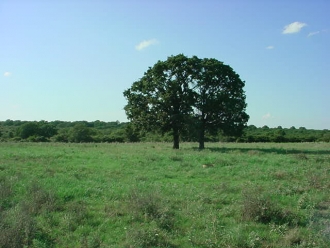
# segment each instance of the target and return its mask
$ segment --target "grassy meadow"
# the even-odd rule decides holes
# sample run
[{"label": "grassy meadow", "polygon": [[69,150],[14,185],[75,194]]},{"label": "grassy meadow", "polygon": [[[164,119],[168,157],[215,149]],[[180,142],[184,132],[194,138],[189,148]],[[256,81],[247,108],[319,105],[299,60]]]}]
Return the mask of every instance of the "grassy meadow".
[{"label": "grassy meadow", "polygon": [[330,247],[330,143],[293,143],[289,144],[259,143],[252,144],[220,143],[206,143],[206,149],[202,151],[197,149],[198,143],[181,143],[181,150],[173,150],[171,143],[81,144],[43,143],[0,143],[0,247],[164,247]]}]

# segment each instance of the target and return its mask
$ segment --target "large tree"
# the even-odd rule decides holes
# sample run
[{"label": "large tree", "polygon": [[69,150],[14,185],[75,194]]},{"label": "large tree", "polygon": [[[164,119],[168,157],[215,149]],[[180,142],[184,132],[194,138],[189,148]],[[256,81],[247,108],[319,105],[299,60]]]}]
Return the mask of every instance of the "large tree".
[{"label": "large tree", "polygon": [[195,118],[196,118],[199,132],[199,148],[204,150],[204,142],[205,130],[213,134],[221,130],[225,135],[236,136],[240,136],[249,118],[245,111],[246,108],[245,95],[243,88],[245,84],[230,66],[226,65],[215,59],[198,59],[197,63],[195,62],[194,86],[195,100],[194,104]]},{"label": "large tree", "polygon": [[245,100],[245,94],[243,90],[244,84],[230,66],[226,65],[214,59],[200,59],[195,56],[190,59],[182,54],[170,57],[165,61],[159,61],[151,68],[149,68],[142,78],[138,81],[134,83],[130,89],[124,91],[124,95],[127,99],[128,103],[125,107],[126,114],[134,127],[140,130],[151,131],[158,130],[164,132],[172,131],[174,144],[172,148],[179,149],[179,144],[180,134],[186,130],[187,125],[193,126],[197,126],[199,133],[199,148],[204,149],[204,141],[205,131],[214,132],[221,130],[225,134],[239,136],[249,117],[245,112],[246,105]]},{"label": "large tree", "polygon": [[148,69],[144,75],[140,80],[133,83],[132,87],[124,92],[124,96],[128,99],[128,103],[124,108],[128,118],[134,126],[141,130],[149,131],[154,130],[158,130],[164,133],[171,130],[173,137],[173,149],[179,149],[180,134],[185,130],[186,120],[192,113],[193,100],[193,96],[191,87],[192,83],[192,68],[190,59],[180,53],[179,55],[170,57],[165,61],[158,61],[153,67]]}]

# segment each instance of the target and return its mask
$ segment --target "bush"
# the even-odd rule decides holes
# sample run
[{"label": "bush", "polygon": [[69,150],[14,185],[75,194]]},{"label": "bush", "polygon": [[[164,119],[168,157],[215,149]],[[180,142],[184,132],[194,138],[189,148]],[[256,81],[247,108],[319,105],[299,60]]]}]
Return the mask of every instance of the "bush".
[{"label": "bush", "polygon": [[12,196],[13,192],[12,186],[12,182],[5,177],[0,177],[0,213],[4,210],[11,206],[11,201],[10,197]]},{"label": "bush", "polygon": [[174,212],[172,212],[168,206],[164,202],[157,192],[140,192],[134,189],[131,193],[129,201],[129,205],[135,219],[143,221],[148,222],[154,221],[158,227],[165,230],[170,231],[174,228],[175,218]]},{"label": "bush", "polygon": [[23,139],[28,139],[28,141],[33,142],[43,142],[48,141],[48,139],[56,134],[57,132],[56,128],[52,125],[46,122],[42,121],[40,122],[28,122],[19,127],[18,132],[19,137]]},{"label": "bush", "polygon": [[44,211],[48,212],[57,210],[59,207],[58,199],[56,195],[54,193],[44,190],[38,183],[34,182],[32,182],[28,190],[28,200],[22,202],[22,204],[26,210],[28,210],[30,213],[35,215],[40,213]]},{"label": "bush", "polygon": [[243,220],[255,221],[266,224],[270,223],[281,224],[297,225],[298,224],[303,225],[304,221],[301,220],[298,215],[288,210],[284,210],[273,201],[270,195],[264,193],[260,186],[255,188],[248,188],[243,191],[243,199],[242,214]]},{"label": "bush", "polygon": [[18,206],[2,214],[0,221],[0,247],[23,247],[31,245],[33,239],[37,232],[36,228],[36,224],[34,219],[29,212],[22,207]]},{"label": "bush", "polygon": [[[45,191],[37,183],[32,183],[27,192],[27,195],[24,200],[0,213],[0,247],[33,247],[37,245],[37,247],[50,247],[53,245],[53,241],[48,235],[48,234],[39,228],[36,221],[36,217],[44,211],[54,211],[57,207],[56,197],[51,193]],[[8,197],[11,193],[8,185],[1,188],[2,196]]]},{"label": "bush", "polygon": [[139,226],[134,227],[130,229],[126,232],[126,246],[124,247],[175,247],[169,240],[168,234],[156,226],[154,222],[149,225]]},{"label": "bush", "polygon": [[81,143],[82,142],[93,142],[93,138],[92,137],[93,133],[94,133],[92,129],[88,127],[84,124],[76,124],[70,131],[69,138],[69,142]]},{"label": "bush", "polygon": [[50,140],[48,139],[47,138],[43,136],[39,136],[33,135],[34,136],[29,136],[27,139],[28,142],[47,142]]},{"label": "bush", "polygon": [[129,204],[135,218],[138,218],[142,216],[145,218],[150,218],[154,219],[159,217],[161,213],[161,205],[160,201],[161,201],[160,197],[155,193],[153,192],[147,193],[141,192],[136,189],[131,192],[129,200]]}]

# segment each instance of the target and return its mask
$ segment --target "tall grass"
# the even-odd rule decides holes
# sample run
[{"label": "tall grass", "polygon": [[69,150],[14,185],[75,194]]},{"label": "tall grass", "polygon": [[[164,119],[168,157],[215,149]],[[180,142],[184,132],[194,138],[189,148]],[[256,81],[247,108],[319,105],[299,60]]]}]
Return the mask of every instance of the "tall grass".
[{"label": "tall grass", "polygon": [[171,144],[163,143],[121,144],[70,144],[0,143],[0,247],[330,247],[330,143],[270,144],[252,144],[210,143],[204,151],[198,150],[196,144],[184,143],[179,151],[171,150]]}]

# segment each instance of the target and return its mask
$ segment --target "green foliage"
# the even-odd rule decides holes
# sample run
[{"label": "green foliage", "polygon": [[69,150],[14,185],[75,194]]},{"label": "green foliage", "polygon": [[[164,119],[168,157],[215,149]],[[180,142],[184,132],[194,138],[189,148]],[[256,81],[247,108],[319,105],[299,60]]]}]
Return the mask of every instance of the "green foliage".
[{"label": "green foliage", "polygon": [[243,190],[243,203],[242,216],[244,220],[248,220],[260,222],[266,224],[271,223],[280,224],[278,225],[288,224],[292,226],[300,225],[304,225],[305,221],[298,218],[300,217],[289,210],[283,209],[277,205],[277,203],[273,200],[271,196],[266,194],[260,187],[250,188],[248,187]]},{"label": "green foliage", "polygon": [[[35,247],[36,243],[40,247],[52,247],[54,240],[52,240],[47,232],[38,226],[37,220],[41,213],[46,212],[48,213],[56,210],[58,206],[57,200],[53,193],[47,192],[34,182],[32,182],[27,191],[25,196],[22,197],[20,202],[16,203],[12,202],[11,206],[4,207],[1,212],[0,225],[0,247]],[[0,188],[0,193],[4,199],[10,201],[10,196],[14,193],[3,185]],[[13,185],[9,185],[10,189]]]},{"label": "green foliage", "polygon": [[20,138],[25,139],[29,139],[30,137],[30,141],[34,141],[38,142],[47,141],[50,137],[54,136],[57,132],[56,128],[51,124],[44,121],[40,121],[42,122],[27,122],[23,124],[23,125],[19,127],[18,131]]},{"label": "green foliage", "polygon": [[71,132],[70,128],[61,128],[60,130],[59,128],[58,134],[54,136],[53,135],[53,140],[56,142],[69,142],[70,132]]},{"label": "green foliage", "polygon": [[265,126],[261,128],[257,128],[252,125],[247,127],[244,131],[244,135],[240,139],[241,142],[274,142],[278,143],[289,142],[329,142],[330,132],[329,130],[309,130],[303,127],[297,129],[293,127],[289,128],[281,128],[283,127],[271,128]]},{"label": "green foliage", "polygon": [[201,60],[194,57],[196,71],[194,72],[195,84],[193,88],[196,97],[194,102],[195,116],[197,119],[197,126],[200,133],[199,138],[200,149],[204,149],[205,131],[215,134],[220,130],[227,135],[239,137],[242,133],[243,129],[248,121],[249,117],[245,112],[246,106],[245,99],[245,95],[243,88],[245,84],[239,77],[231,67],[220,62],[215,59],[205,59]]},{"label": "green foliage", "polygon": [[57,130],[55,126],[51,123],[49,123],[45,121],[42,121],[38,123],[38,135],[47,138],[49,138],[57,134]]},{"label": "green foliage", "polygon": [[245,112],[246,105],[245,100],[245,95],[243,90],[244,84],[230,66],[226,65],[214,59],[200,59],[195,56],[190,59],[182,54],[170,57],[164,62],[160,61],[150,68],[140,80],[134,83],[130,89],[124,91],[124,95],[127,99],[128,103],[125,107],[126,113],[132,124],[139,129],[144,130],[148,132],[158,130],[165,132],[171,131],[174,143],[173,148],[179,148],[179,139],[181,135],[189,132],[192,126],[198,131],[199,138],[200,148],[204,148],[205,132],[215,133],[219,130],[227,134],[234,136],[240,136],[245,125],[249,117]]},{"label": "green foliage", "polygon": [[[49,122],[42,121],[38,122],[18,121],[8,120],[0,123],[1,141],[18,141],[41,142],[82,142],[83,139],[75,139],[74,134],[74,129],[75,125],[83,125],[87,135],[86,142],[92,142],[96,143],[105,142],[155,142],[169,142],[173,141],[173,133],[169,132],[161,133],[156,130],[148,132],[139,128],[131,123],[109,122],[103,122],[99,121],[91,122],[82,121],[74,122],[55,121]],[[330,142],[330,130],[314,130],[303,128],[288,128],[280,127],[272,128],[265,126],[260,128],[250,125],[243,130],[243,135],[238,138],[234,136],[230,136],[222,131],[215,132],[206,130],[204,138],[205,142],[273,142],[277,143],[300,142]],[[187,118],[187,125],[180,135],[180,142],[199,142],[200,128],[195,118]],[[22,138],[21,133],[24,137],[29,136],[26,138]],[[31,126],[36,128],[30,128]]]},{"label": "green foliage", "polygon": [[172,248],[176,247],[175,245],[171,244],[171,242],[167,234],[167,233],[160,229],[154,224],[150,224],[152,225],[144,226],[134,226],[128,230],[127,231],[126,233],[127,239],[125,243],[125,247],[165,247]]},{"label": "green foliage", "polygon": [[134,218],[143,222],[155,222],[157,225],[157,227],[168,231],[171,231],[174,227],[175,222],[174,213],[170,211],[170,206],[166,206],[168,205],[161,196],[159,192],[155,191],[148,192],[144,192],[138,189],[133,189],[129,197],[129,206]]},{"label": "green foliage", "polygon": [[38,123],[34,122],[30,122],[23,124],[20,128],[19,133],[21,138],[24,139],[25,139],[29,137],[34,135],[38,135],[39,128]]},{"label": "green foliage", "polygon": [[134,83],[130,89],[124,91],[124,95],[128,101],[125,109],[127,116],[136,127],[143,130],[150,131],[158,130],[163,133],[171,131],[173,136],[173,148],[179,149],[179,139],[180,133],[184,131],[187,117],[192,113],[193,95],[190,86],[193,82],[192,73],[192,60],[181,54],[179,55],[170,57],[165,61],[159,61],[151,68],[149,68],[142,78],[138,81]]},{"label": "green foliage", "polygon": [[141,137],[139,130],[137,130],[135,126],[130,123],[127,123],[129,124],[125,127],[125,131],[127,139],[130,142],[136,142],[140,141],[140,135]]},{"label": "green foliage", "polygon": [[68,140],[70,142],[80,143],[83,142],[92,142],[93,140],[92,136],[93,132],[92,129],[91,129],[84,124],[76,124],[72,129],[70,132]]}]

